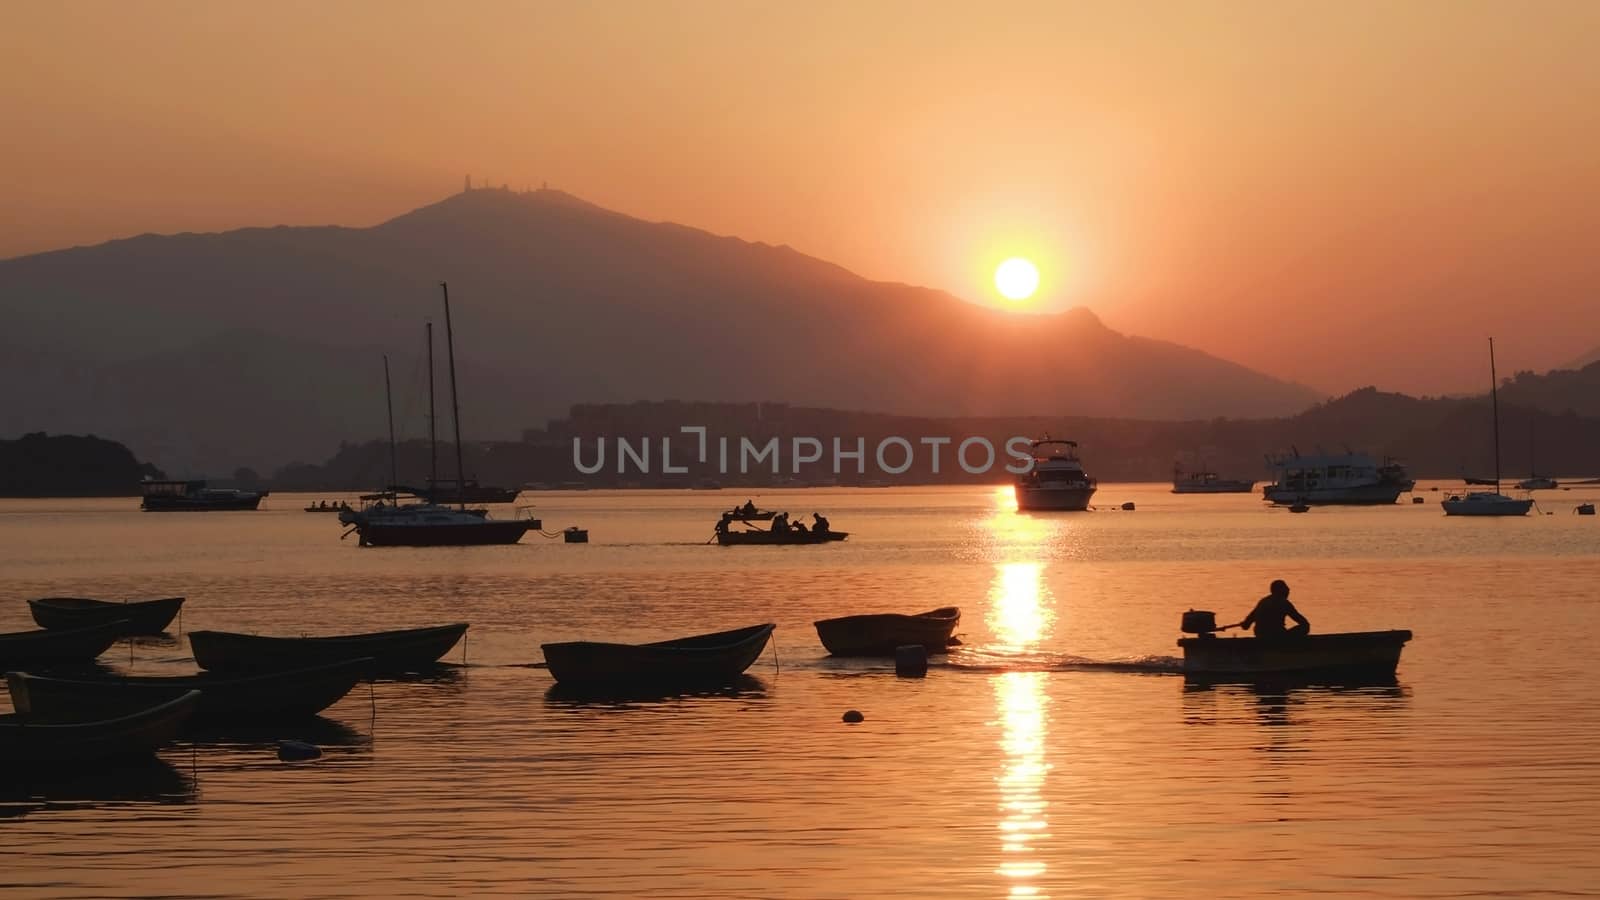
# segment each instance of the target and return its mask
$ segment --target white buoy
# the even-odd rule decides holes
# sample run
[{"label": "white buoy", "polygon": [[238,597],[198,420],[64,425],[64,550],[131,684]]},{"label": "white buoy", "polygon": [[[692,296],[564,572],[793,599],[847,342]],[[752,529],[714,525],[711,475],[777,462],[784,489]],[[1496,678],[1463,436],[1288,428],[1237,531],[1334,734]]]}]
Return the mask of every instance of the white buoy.
[{"label": "white buoy", "polygon": [[904,645],[896,648],[895,653],[896,674],[901,677],[907,677],[920,678],[925,676],[928,668],[927,651],[923,645]]},{"label": "white buoy", "polygon": [[293,740],[280,740],[278,744],[278,758],[283,761],[295,761],[315,759],[322,755],[318,747],[309,743]]}]

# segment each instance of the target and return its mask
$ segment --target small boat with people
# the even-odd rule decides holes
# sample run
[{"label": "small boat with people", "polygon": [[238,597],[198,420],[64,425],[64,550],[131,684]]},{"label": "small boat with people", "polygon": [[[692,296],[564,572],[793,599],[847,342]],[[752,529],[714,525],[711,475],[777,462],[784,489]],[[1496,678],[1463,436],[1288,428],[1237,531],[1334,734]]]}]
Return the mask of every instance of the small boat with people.
[{"label": "small boat with people", "polygon": [[[11,687],[14,714],[0,715],[0,762],[36,764],[46,766],[146,755],[177,738],[198,706],[200,695],[199,691],[190,691],[158,703],[110,712],[79,710],[57,711],[53,714],[31,709],[26,691]],[[8,686],[13,685],[20,676],[8,672]]]},{"label": "small boat with people", "polygon": [[732,519],[745,522],[754,521],[771,521],[778,513],[774,510],[763,510],[756,507],[753,500],[747,500],[745,504],[733,508],[730,512]]},{"label": "small boat with people", "polygon": [[1030,468],[1016,477],[1014,487],[1018,511],[1085,511],[1097,488],[1097,481],[1087,475],[1077,452],[1078,445],[1075,441],[1051,439],[1047,436],[1030,444]]},{"label": "small boat with people", "polygon": [[303,508],[304,511],[310,513],[332,513],[337,514],[351,510],[349,503],[343,500],[337,500],[330,504],[328,501],[324,500],[319,503],[312,503]]},{"label": "small boat with people", "polygon": [[744,673],[763,653],[776,626],[769,623],[731,630],[642,644],[629,644],[587,641],[549,643],[541,645],[546,664],[555,680],[565,686],[621,686],[643,684],[710,684],[730,682]]},{"label": "small boat with people", "polygon": [[211,672],[180,676],[155,676],[57,677],[15,673],[9,682],[14,705],[25,705],[37,713],[57,716],[112,706],[155,705],[196,690],[201,696],[192,720],[195,724],[235,721],[256,723],[314,716],[340,700],[369,675],[374,662],[371,658],[358,658],[314,666],[237,675]]},{"label": "small boat with people", "polygon": [[50,630],[70,630],[122,621],[125,635],[153,635],[163,633],[178,614],[185,601],[185,597],[114,601],[89,598],[49,597],[28,600],[28,605],[34,621],[42,628]]},{"label": "small boat with people", "polygon": [[1395,503],[1401,494],[1412,490],[1415,484],[1403,465],[1392,459],[1378,460],[1366,453],[1350,451],[1340,454],[1322,453],[1303,455],[1294,447],[1289,454],[1267,457],[1268,466],[1275,472],[1275,480],[1263,488],[1264,499],[1275,504],[1344,505],[1383,505]]},{"label": "small boat with people", "polygon": [[73,629],[44,629],[0,634],[0,671],[41,664],[80,663],[92,661],[127,635],[127,621],[119,619]]},{"label": "small boat with people", "polygon": [[[827,518],[814,512],[812,525],[808,527],[800,520],[791,521],[787,512],[778,512],[771,517],[771,526],[766,529],[752,527],[746,519],[736,518],[732,512],[724,512],[715,526],[714,540],[722,546],[763,545],[811,545],[842,541],[848,537],[848,533],[833,530]],[[734,523],[745,526],[742,530],[733,529]]]},{"label": "small boat with people", "polygon": [[[1193,636],[1177,640],[1184,653],[1182,671],[1190,679],[1216,681],[1279,678],[1343,681],[1361,681],[1393,678],[1404,644],[1413,637],[1409,630],[1312,634],[1309,620],[1289,601],[1289,585],[1278,579],[1245,619],[1235,624],[1218,626],[1214,611],[1191,609],[1182,615],[1180,631]],[[1254,627],[1254,637],[1218,637],[1217,633],[1235,628],[1249,629]],[[1292,629],[1284,624],[1291,619],[1297,623]]]},{"label": "small boat with people", "polygon": [[821,620],[813,622],[821,643],[833,656],[893,656],[898,648],[904,646],[921,646],[930,654],[946,653],[951,645],[960,643],[952,635],[960,620],[960,608],[951,606],[916,614],[893,614],[889,613],[854,615]]},{"label": "small boat with people", "polygon": [[161,480],[146,478],[141,483],[143,495],[140,509],[147,511],[224,511],[257,510],[262,499],[269,494],[265,491],[249,491],[233,489],[209,488],[205,480]]},{"label": "small boat with people", "polygon": [[254,635],[216,631],[194,631],[188,635],[196,664],[206,670],[216,672],[242,672],[314,666],[370,657],[369,671],[375,675],[428,669],[437,664],[440,658],[460,641],[469,627],[468,622],[447,625],[348,635],[287,637]]}]

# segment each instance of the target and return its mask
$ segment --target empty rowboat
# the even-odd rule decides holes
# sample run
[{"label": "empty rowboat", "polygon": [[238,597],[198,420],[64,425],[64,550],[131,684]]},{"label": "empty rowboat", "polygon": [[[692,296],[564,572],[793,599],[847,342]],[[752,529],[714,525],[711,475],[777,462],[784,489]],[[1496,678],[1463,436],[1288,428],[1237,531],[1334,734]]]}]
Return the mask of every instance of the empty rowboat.
[{"label": "empty rowboat", "polygon": [[0,761],[49,765],[99,759],[144,755],[175,739],[197,706],[200,696],[198,691],[189,691],[171,700],[101,718],[88,718],[39,714],[18,704],[18,713],[0,716]]},{"label": "empty rowboat", "polygon": [[214,631],[196,631],[189,634],[191,648],[197,664],[209,672],[242,672],[300,668],[370,657],[372,675],[430,668],[462,638],[468,628],[468,622],[450,625],[362,634],[313,637],[273,637]]},{"label": "empty rowboat", "polygon": [[553,677],[563,685],[702,684],[726,683],[740,676],[763,652],[776,625],[764,624],[734,630],[637,645],[586,641],[542,644],[546,663]]},{"label": "empty rowboat", "polygon": [[185,676],[125,676],[90,678],[60,678],[14,673],[9,681],[14,707],[31,709],[34,713],[58,717],[86,711],[156,705],[197,689],[202,695],[193,717],[194,723],[235,722],[261,723],[313,716],[339,701],[366,677],[373,660],[364,658],[305,668],[243,675],[207,673]]},{"label": "empty rowboat", "polygon": [[41,664],[76,663],[91,661],[107,650],[126,634],[126,621],[116,620],[111,622],[88,627],[66,630],[40,630],[0,634],[0,669],[12,669]]},{"label": "empty rowboat", "polygon": [[834,656],[893,656],[897,647],[911,645],[923,646],[929,653],[945,653],[952,641],[952,633],[961,618],[958,607],[945,607],[918,614],[873,614],[848,616],[817,621],[813,624],[824,647]]},{"label": "empty rowboat", "polygon": [[184,597],[176,597],[137,601],[111,601],[86,598],[54,597],[28,600],[30,611],[35,621],[41,628],[57,630],[75,629],[122,620],[127,622],[126,634],[150,635],[163,633],[178,613],[185,601]]}]

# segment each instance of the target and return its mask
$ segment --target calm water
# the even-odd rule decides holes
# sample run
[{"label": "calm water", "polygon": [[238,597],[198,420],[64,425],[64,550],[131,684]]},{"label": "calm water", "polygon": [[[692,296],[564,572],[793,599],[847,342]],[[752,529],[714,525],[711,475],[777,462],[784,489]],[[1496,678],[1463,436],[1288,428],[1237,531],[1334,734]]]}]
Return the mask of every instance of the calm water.
[{"label": "calm water", "polygon": [[[1543,515],[1514,520],[1448,520],[1429,503],[1287,515],[1250,496],[1174,497],[1157,485],[1106,485],[1098,500],[1138,502],[1137,512],[1019,516],[994,489],[775,490],[756,497],[764,506],[825,512],[850,541],[816,549],[706,547],[716,511],[746,499],[729,491],[530,494],[548,527],[588,526],[593,544],[572,546],[534,536],[514,548],[358,549],[331,517],[300,512],[308,497],[274,495],[263,512],[143,515],[132,500],[0,501],[0,631],[32,627],[22,598],[47,594],[188,595],[181,627],[284,633],[344,632],[470,620],[464,665],[437,678],[364,686],[313,723],[164,751],[159,763],[77,779],[0,786],[0,886],[10,895],[831,897],[1574,896],[1600,886],[1600,722],[1591,647],[1600,615],[1600,520],[1569,514],[1600,488],[1547,493]],[[1180,612],[1198,606],[1234,622],[1280,576],[1318,631],[1412,628],[1396,687],[1340,690],[1189,689],[1171,673]],[[551,695],[538,644],[575,638],[654,639],[761,622],[777,622],[776,647],[738,688],[717,695],[581,704]],[[826,615],[960,605],[965,648],[921,680],[898,680],[884,664],[826,660],[810,623]],[[118,669],[149,673],[192,671],[185,641],[155,639],[101,658]],[[279,763],[272,741],[286,736],[315,740],[327,755],[311,763]],[[1134,662],[1151,672],[1108,671],[1100,662]],[[840,724],[852,707],[867,721]]]}]

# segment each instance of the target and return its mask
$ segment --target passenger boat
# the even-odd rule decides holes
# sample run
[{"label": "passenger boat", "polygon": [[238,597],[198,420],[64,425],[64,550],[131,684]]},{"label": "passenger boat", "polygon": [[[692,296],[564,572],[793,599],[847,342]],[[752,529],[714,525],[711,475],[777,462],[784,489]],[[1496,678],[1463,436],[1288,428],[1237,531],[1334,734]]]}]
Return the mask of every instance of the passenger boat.
[{"label": "passenger boat", "polygon": [[814,625],[825,649],[834,656],[893,656],[899,646],[920,645],[930,653],[945,653],[953,641],[952,634],[960,619],[960,610],[956,607],[945,607],[918,614],[872,614],[848,616],[816,621]]},{"label": "passenger boat", "polygon": [[49,629],[0,634],[0,669],[14,669],[37,664],[88,662],[97,657],[126,635],[127,624],[123,619],[70,630]]},{"label": "passenger boat", "polygon": [[1297,449],[1288,454],[1268,458],[1268,463],[1275,473],[1275,481],[1265,486],[1263,492],[1264,500],[1283,505],[1302,503],[1312,505],[1381,505],[1394,503],[1402,493],[1412,490],[1415,483],[1402,465],[1388,458],[1381,462],[1364,453],[1301,455]]},{"label": "passenger boat", "polygon": [[204,511],[255,510],[268,492],[209,488],[205,480],[156,480],[147,478],[142,483],[143,495],[141,508],[146,511]]},{"label": "passenger boat", "polygon": [[745,628],[639,645],[584,641],[542,644],[546,663],[553,677],[563,685],[698,684],[727,682],[740,676],[763,652],[776,625],[764,624]]},{"label": "passenger boat", "polygon": [[125,708],[140,704],[155,705],[195,690],[202,693],[192,719],[195,724],[234,720],[256,723],[315,715],[340,700],[367,676],[375,661],[367,657],[310,667],[245,675],[206,673],[184,676],[124,676],[89,678],[61,678],[14,673],[9,683],[14,706],[29,709],[38,714],[57,716],[109,706]]},{"label": "passenger boat", "polygon": [[42,629],[67,630],[122,621],[126,624],[124,634],[151,635],[163,633],[178,613],[186,599],[182,597],[142,600],[109,601],[87,598],[52,597],[29,600],[28,604],[33,618]]},{"label": "passenger boat", "polygon": [[1097,481],[1087,475],[1077,454],[1077,443],[1073,441],[1045,439],[1033,441],[1030,446],[1031,465],[1028,471],[1017,476],[1014,487],[1018,510],[1023,511],[1085,511],[1097,487]]},{"label": "passenger boat", "polygon": [[424,669],[432,666],[461,639],[469,626],[467,622],[440,626],[362,634],[313,637],[273,637],[214,631],[189,632],[190,645],[197,665],[212,672],[244,672],[314,666],[371,657],[370,672],[376,674]]},{"label": "passenger boat", "polygon": [[1495,472],[1492,491],[1469,492],[1462,495],[1450,495],[1440,502],[1446,516],[1479,517],[1500,517],[1525,516],[1533,506],[1532,498],[1511,498],[1500,493],[1501,470],[1497,391],[1497,378],[1495,373],[1493,341],[1489,338],[1489,351],[1491,374],[1491,392],[1492,426]]},{"label": "passenger boat", "polygon": [[1172,494],[1215,493],[1248,493],[1254,490],[1254,481],[1221,478],[1216,472],[1203,470],[1186,473],[1180,465],[1176,465],[1174,471]]},{"label": "passenger boat", "polygon": [[1412,638],[1410,630],[1316,634],[1288,634],[1277,637],[1217,637],[1213,612],[1192,609],[1183,616],[1183,630],[1195,636],[1179,638],[1178,645],[1184,651],[1183,672],[1187,677],[1205,680],[1245,680],[1281,676],[1297,678],[1358,681],[1394,677],[1404,644]]},{"label": "passenger boat", "polygon": [[[79,715],[56,716],[36,713],[27,707],[25,690],[22,703],[12,700],[17,713],[0,716],[0,762],[50,765],[148,754],[176,738],[197,707],[200,696],[198,691],[189,691],[158,704],[97,719],[87,719]],[[18,676],[8,673],[8,684]]]},{"label": "passenger boat", "polygon": [[779,532],[768,530],[730,531],[719,532],[716,536],[718,544],[722,546],[766,545],[812,545],[846,540],[848,532],[833,531],[793,530]]}]

